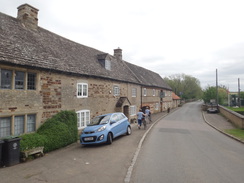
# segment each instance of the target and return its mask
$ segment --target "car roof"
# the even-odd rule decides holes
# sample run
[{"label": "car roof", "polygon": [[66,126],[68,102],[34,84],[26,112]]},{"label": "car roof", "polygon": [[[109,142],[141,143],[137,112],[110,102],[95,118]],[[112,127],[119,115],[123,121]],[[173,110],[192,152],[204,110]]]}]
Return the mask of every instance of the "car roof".
[{"label": "car roof", "polygon": [[101,116],[105,116],[115,114],[124,114],[121,112],[116,112],[114,113],[109,113],[96,116],[96,117]]}]

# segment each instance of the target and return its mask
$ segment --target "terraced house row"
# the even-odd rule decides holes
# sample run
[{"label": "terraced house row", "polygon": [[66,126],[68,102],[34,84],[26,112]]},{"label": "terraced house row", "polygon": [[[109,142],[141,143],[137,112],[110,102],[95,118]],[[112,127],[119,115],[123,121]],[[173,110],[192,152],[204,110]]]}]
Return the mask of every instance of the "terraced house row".
[{"label": "terraced house row", "polygon": [[131,122],[136,118],[136,114],[141,107],[149,106],[153,113],[161,112],[172,106],[172,90],[157,73],[156,73],[123,60],[121,48],[114,49],[114,55],[112,55],[67,39],[38,26],[38,9],[26,4],[24,4],[18,7],[17,19],[0,12],[0,138],[12,135],[16,135],[33,132],[48,118],[62,110],[72,110],[76,112],[78,117],[78,129],[80,130],[85,127],[94,116],[101,114],[113,112],[124,112]]}]

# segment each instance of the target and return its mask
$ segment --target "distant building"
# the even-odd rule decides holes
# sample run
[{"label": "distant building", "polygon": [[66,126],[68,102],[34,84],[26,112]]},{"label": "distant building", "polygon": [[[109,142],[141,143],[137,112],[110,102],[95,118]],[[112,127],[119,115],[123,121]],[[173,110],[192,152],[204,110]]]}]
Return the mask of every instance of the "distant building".
[{"label": "distant building", "polygon": [[181,102],[181,98],[173,92],[172,91],[172,96],[173,102],[172,107],[175,108],[179,106]]},{"label": "distant building", "polygon": [[[228,106],[234,107],[235,106],[239,106],[239,96],[238,92],[228,92]],[[244,99],[240,98],[240,106],[244,106]]]}]

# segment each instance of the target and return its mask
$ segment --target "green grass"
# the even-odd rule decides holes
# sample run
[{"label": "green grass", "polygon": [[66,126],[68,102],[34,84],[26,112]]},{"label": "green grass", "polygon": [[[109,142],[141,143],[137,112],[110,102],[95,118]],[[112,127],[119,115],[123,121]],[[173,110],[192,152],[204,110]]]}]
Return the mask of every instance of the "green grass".
[{"label": "green grass", "polygon": [[240,129],[229,129],[225,130],[225,132],[238,138],[238,139],[242,139],[240,140],[244,141],[244,130]]},{"label": "green grass", "polygon": [[244,107],[237,108],[229,107],[225,107],[236,112],[244,112]]}]

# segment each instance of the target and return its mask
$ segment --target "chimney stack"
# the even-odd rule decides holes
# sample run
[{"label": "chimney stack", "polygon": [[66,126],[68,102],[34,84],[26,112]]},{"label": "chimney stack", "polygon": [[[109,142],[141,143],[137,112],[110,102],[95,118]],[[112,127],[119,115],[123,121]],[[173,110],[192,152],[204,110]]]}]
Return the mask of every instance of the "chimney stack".
[{"label": "chimney stack", "polygon": [[27,4],[22,4],[24,5],[20,5],[17,9],[18,9],[18,12],[17,19],[21,21],[21,22],[25,27],[33,29],[37,29],[38,24],[38,20],[37,15],[38,17],[38,12],[39,10]]},{"label": "chimney stack", "polygon": [[114,55],[117,59],[122,60],[122,49],[119,48],[119,47],[116,49],[114,49]]}]

